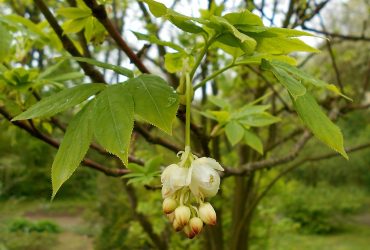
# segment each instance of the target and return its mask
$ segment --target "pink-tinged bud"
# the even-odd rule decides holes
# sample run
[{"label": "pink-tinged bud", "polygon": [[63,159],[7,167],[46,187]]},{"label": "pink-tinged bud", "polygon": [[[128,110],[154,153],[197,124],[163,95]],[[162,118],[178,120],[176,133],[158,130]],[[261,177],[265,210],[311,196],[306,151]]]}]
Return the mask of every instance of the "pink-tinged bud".
[{"label": "pink-tinged bud", "polygon": [[189,225],[191,229],[194,233],[196,235],[200,233],[203,227],[203,221],[198,217],[194,217],[190,219],[189,224]]},{"label": "pink-tinged bud", "polygon": [[175,210],[177,206],[177,201],[172,198],[166,198],[163,202],[162,206],[163,210],[164,213],[167,214],[171,213]]},{"label": "pink-tinged bud", "polygon": [[184,233],[186,234],[187,238],[191,239],[195,237],[196,235],[196,234],[191,228],[188,223],[183,229]]},{"label": "pink-tinged bud", "polygon": [[175,231],[178,232],[182,230],[183,229],[183,225],[179,223],[179,221],[175,219],[174,220],[172,224]]},{"label": "pink-tinged bud", "polygon": [[213,208],[210,203],[204,203],[200,205],[198,211],[199,209],[199,215],[202,221],[206,224],[211,225],[215,225],[216,223],[216,213],[214,209]]},{"label": "pink-tinged bud", "polygon": [[173,211],[172,213],[168,214],[166,214],[167,217],[172,224],[175,218],[175,215]]},{"label": "pink-tinged bud", "polygon": [[191,214],[189,207],[183,205],[178,207],[175,210],[175,220],[179,222],[181,226],[185,226],[189,222]]}]

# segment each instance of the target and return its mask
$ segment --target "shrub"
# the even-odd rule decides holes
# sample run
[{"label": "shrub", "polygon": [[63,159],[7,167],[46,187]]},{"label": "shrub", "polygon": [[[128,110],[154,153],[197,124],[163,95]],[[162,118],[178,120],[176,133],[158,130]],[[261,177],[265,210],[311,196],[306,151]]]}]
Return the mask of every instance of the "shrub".
[{"label": "shrub", "polygon": [[9,231],[12,232],[20,232],[29,233],[36,232],[43,233],[41,232],[54,233],[58,233],[61,231],[59,226],[53,222],[44,220],[44,221],[33,222],[22,218],[12,221],[9,227]]},{"label": "shrub", "polygon": [[335,188],[331,186],[323,184],[320,184],[315,187],[299,186],[293,191],[285,195],[282,207],[283,214],[301,225],[301,231],[306,233],[323,234],[331,233],[338,229],[339,229],[338,217],[348,214],[352,214],[358,211],[365,204],[365,194],[357,188],[349,187]]}]

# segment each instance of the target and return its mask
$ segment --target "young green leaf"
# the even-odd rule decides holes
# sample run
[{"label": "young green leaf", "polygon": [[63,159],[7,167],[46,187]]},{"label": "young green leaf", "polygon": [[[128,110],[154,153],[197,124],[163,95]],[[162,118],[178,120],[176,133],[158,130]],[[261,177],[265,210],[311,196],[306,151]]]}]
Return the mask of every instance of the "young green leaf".
[{"label": "young green leaf", "polygon": [[244,135],[244,132],[245,130],[242,125],[240,125],[237,121],[231,120],[233,121],[228,122],[225,127],[225,131],[227,139],[228,139],[232,146],[236,145],[237,143],[241,141]]},{"label": "young green leaf", "polygon": [[271,115],[271,114],[264,112],[260,113],[257,113],[246,116],[238,120],[241,124],[248,126],[255,127],[260,127],[267,126],[280,121],[280,118]]},{"label": "young green leaf", "polygon": [[167,8],[164,4],[157,2],[153,0],[139,0],[145,2],[148,6],[150,10],[151,13],[156,17],[160,17],[164,16],[167,12],[168,9]]},{"label": "young green leaf", "polygon": [[[207,24],[207,26],[216,30],[217,32],[222,33],[228,32],[230,34],[234,37],[238,39],[240,43],[245,47],[240,48],[247,53],[253,52],[255,48],[257,43],[254,39],[249,36],[238,31],[236,27],[235,27],[231,24],[224,18],[215,16],[212,16],[210,19],[211,23]],[[230,37],[221,36],[216,40],[230,46],[231,46],[235,47],[227,41],[230,41]]]},{"label": "young green leaf", "polygon": [[191,17],[186,16],[176,12],[169,9],[166,17],[170,22],[180,29],[186,32],[196,34],[200,33],[205,32],[202,28],[194,23]]},{"label": "young green leaf", "polygon": [[89,9],[80,8],[72,7],[67,7],[65,8],[61,8],[56,11],[56,13],[69,19],[75,19],[84,18],[88,17],[92,15],[92,11]]},{"label": "young green leaf", "polygon": [[284,37],[254,37],[254,39],[258,42],[256,50],[257,51],[261,53],[278,54],[288,54],[296,51],[311,52],[315,53],[320,52],[320,51],[308,45],[302,41],[296,38]]},{"label": "young green leaf", "polygon": [[271,71],[282,85],[287,88],[287,89],[294,99],[305,94],[306,92],[306,88],[297,80],[290,75],[284,70],[280,68],[276,67],[264,59],[262,62],[262,68]]},{"label": "young green leaf", "polygon": [[128,163],[128,150],[134,123],[134,104],[132,96],[122,84],[118,84],[109,87],[99,94],[97,98],[94,113],[94,135],[98,142],[108,151],[116,155],[127,165]]},{"label": "young green leaf", "polygon": [[290,73],[302,81],[320,88],[324,88],[333,92],[351,101],[352,101],[352,99],[342,94],[336,86],[332,84],[329,84],[321,80],[317,79],[305,72],[293,66],[281,61],[275,60],[274,59],[271,63],[274,67],[279,68],[286,71]]},{"label": "young green leaf", "polygon": [[186,62],[187,67],[190,68],[194,65],[194,61],[195,62],[193,57],[184,52],[180,52],[176,53],[167,53],[165,56],[165,67],[168,72],[173,73],[179,72],[183,70],[184,69],[184,65]]},{"label": "young green leaf", "polygon": [[141,40],[148,41],[148,42],[160,45],[169,47],[180,52],[185,52],[185,50],[183,48],[176,44],[168,41],[164,41],[160,40],[154,35],[148,35],[133,31],[132,31],[138,40]]},{"label": "young green leaf", "polygon": [[107,69],[112,70],[117,73],[128,77],[131,78],[134,76],[132,71],[126,68],[119,66],[101,62],[93,59],[81,57],[60,57],[63,59],[72,59],[81,62],[85,62],[89,64],[97,66],[103,68]]},{"label": "young green leaf", "polygon": [[90,143],[92,139],[93,131],[91,121],[91,112],[93,103],[89,103],[78,113],[75,116],[70,123],[67,129],[64,137],[53,162],[51,174],[52,178],[52,199],[54,198],[57,192],[64,182],[70,178],[79,165],[87,151],[89,147]]},{"label": "young green leaf", "polygon": [[304,123],[311,131],[317,138],[330,147],[341,154],[344,158],[348,159],[348,155],[346,153],[344,149],[343,142],[343,136],[340,130],[326,115],[321,109],[312,95],[308,93],[297,98],[296,100],[292,99],[295,108],[298,114]]},{"label": "young green leaf", "polygon": [[8,56],[10,52],[10,48],[12,40],[12,35],[8,29],[3,25],[0,22],[0,38],[1,36],[0,43],[0,63],[4,61],[4,59]]},{"label": "young green leaf", "polygon": [[235,26],[236,25],[248,25],[259,26],[263,26],[263,23],[261,19],[256,15],[252,13],[248,10],[243,10],[245,11],[239,12],[229,13],[223,16],[229,23]]},{"label": "young green leaf", "polygon": [[235,119],[242,119],[247,116],[254,114],[262,113],[270,107],[270,105],[250,105],[248,104],[244,106],[237,111],[232,114],[232,118]]},{"label": "young green leaf", "polygon": [[263,153],[263,144],[260,138],[254,133],[249,130],[245,130],[244,137],[244,142],[249,146],[255,150],[262,155]]},{"label": "young green leaf", "polygon": [[62,24],[63,29],[65,34],[71,34],[76,33],[82,30],[85,26],[88,20],[87,18],[81,18],[77,19],[72,19],[68,20]]},{"label": "young green leaf", "polygon": [[164,80],[158,76],[147,74],[143,74],[136,78],[130,79],[126,83],[131,92],[132,93],[135,105],[135,113],[148,122],[156,126],[169,134],[172,134],[172,123],[176,115],[179,103],[178,95],[172,87]]},{"label": "young green leaf", "polygon": [[27,110],[12,119],[12,121],[19,120],[31,119],[37,117],[46,117],[51,116],[63,111],[76,105],[82,102],[91,96],[104,89],[106,87],[102,84],[95,83],[93,84],[84,84],[71,88],[69,88],[50,96],[43,99],[32,106]]}]

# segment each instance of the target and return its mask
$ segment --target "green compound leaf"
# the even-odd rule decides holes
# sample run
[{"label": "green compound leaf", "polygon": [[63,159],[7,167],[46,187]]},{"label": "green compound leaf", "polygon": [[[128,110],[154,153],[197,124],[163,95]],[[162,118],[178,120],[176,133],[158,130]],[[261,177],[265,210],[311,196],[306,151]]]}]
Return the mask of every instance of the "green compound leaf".
[{"label": "green compound leaf", "polygon": [[30,119],[38,117],[46,117],[51,116],[63,111],[76,105],[84,101],[89,97],[104,89],[106,87],[102,84],[95,83],[93,84],[84,84],[71,88],[69,88],[50,96],[43,99],[29,108],[29,109],[22,113],[12,119],[12,121]]},{"label": "green compound leaf", "polygon": [[91,118],[92,108],[89,107],[94,104],[89,103],[73,118],[68,127],[62,142],[59,148],[53,163],[52,168],[51,177],[52,175],[52,199],[54,198],[57,192],[64,182],[67,181],[77,168],[82,160],[88,149],[92,139],[93,131],[92,127]]},{"label": "green compound leaf", "polygon": [[237,143],[241,141],[244,135],[244,131],[245,131],[244,127],[237,122],[232,120],[233,121],[228,122],[225,127],[225,131],[227,139],[228,139],[232,146],[236,145]]},{"label": "green compound leaf", "polygon": [[249,146],[255,150],[262,155],[263,153],[263,144],[260,138],[254,133],[249,130],[245,130],[244,137],[244,142]]},{"label": "green compound leaf", "polygon": [[339,153],[345,158],[348,159],[348,155],[346,153],[344,149],[343,142],[343,136],[340,130],[325,114],[317,103],[314,97],[311,94],[307,93],[305,95],[298,97],[295,101],[292,97],[294,106],[298,114],[304,123],[318,139]]},{"label": "green compound leaf", "polygon": [[132,96],[122,84],[114,85],[107,88],[98,95],[94,111],[94,135],[97,140],[107,151],[116,155],[127,165],[128,163],[128,150],[134,122],[134,104]]},{"label": "green compound leaf", "polygon": [[167,82],[158,76],[147,74],[143,74],[136,78],[127,81],[126,84],[133,96],[135,107],[135,113],[148,122],[154,125],[169,134],[172,134],[172,124],[177,112],[179,101],[178,95],[173,88],[169,86]]}]

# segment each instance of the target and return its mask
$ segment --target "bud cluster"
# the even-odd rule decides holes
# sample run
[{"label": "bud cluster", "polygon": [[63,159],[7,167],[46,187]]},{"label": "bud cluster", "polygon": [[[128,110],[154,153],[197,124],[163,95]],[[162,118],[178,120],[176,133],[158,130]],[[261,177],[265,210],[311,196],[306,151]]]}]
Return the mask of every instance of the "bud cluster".
[{"label": "bud cluster", "polygon": [[177,205],[177,201],[172,198],[166,198],[163,202],[163,211],[167,216],[169,220],[172,224],[173,228],[176,232],[183,231],[188,238],[192,239],[202,231],[204,224],[211,225],[216,225],[216,213],[211,204],[207,202],[200,204],[198,208],[190,205]]},{"label": "bud cluster", "polygon": [[203,200],[216,195],[220,184],[220,177],[217,171],[224,171],[218,162],[213,159],[204,157],[199,159],[190,152],[190,148],[186,147],[185,152],[181,152],[181,160],[179,164],[172,164],[165,169],[161,175],[162,187],[162,195],[164,199],[162,206],[164,212],[167,216],[173,227],[176,232],[183,231],[188,238],[192,239],[202,231],[204,224],[209,225],[216,225],[216,212],[210,203]]}]

